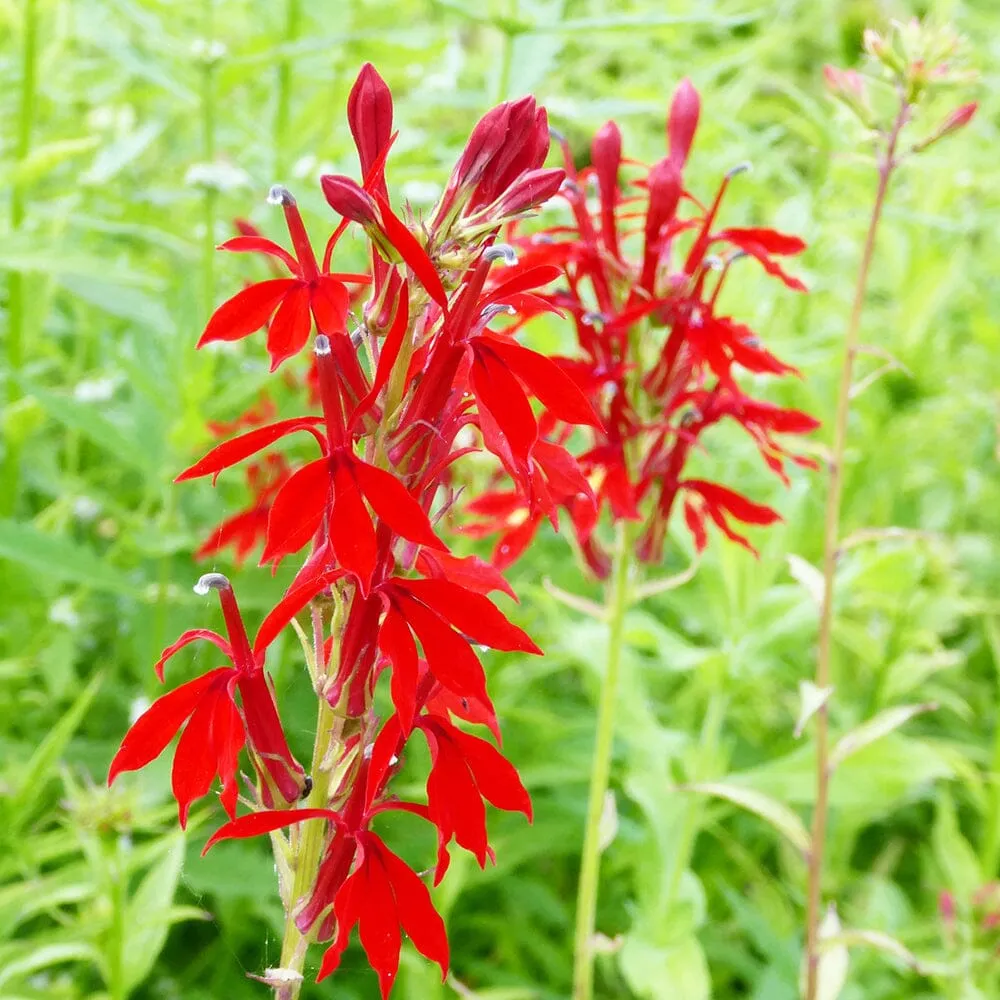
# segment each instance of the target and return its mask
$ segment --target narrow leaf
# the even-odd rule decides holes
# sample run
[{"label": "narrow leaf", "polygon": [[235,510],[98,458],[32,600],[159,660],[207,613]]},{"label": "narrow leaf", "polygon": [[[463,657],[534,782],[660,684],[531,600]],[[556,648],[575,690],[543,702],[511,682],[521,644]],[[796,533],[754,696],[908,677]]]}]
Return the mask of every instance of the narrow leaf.
[{"label": "narrow leaf", "polygon": [[833,749],[830,756],[829,766],[832,772],[850,756],[870,744],[878,740],[899,728],[915,716],[930,711],[936,710],[937,703],[925,703],[917,705],[897,706],[886,710],[842,736]]},{"label": "narrow leaf", "polygon": [[699,793],[723,799],[758,816],[766,821],[778,832],[785,836],[792,845],[803,854],[808,853],[810,841],[809,835],[800,817],[788,807],[767,795],[752,789],[717,782],[715,783],[698,783],[679,786],[679,790]]}]

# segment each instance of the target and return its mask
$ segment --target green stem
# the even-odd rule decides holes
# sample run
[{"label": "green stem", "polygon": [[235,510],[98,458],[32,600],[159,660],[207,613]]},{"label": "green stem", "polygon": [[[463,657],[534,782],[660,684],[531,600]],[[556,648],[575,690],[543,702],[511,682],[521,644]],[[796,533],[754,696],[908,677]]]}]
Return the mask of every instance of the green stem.
[{"label": "green stem", "polygon": [[[277,94],[274,125],[274,177],[276,181],[285,181],[288,167],[288,129],[290,117],[292,86],[293,63],[291,55],[286,53],[279,63],[277,74]],[[298,38],[301,15],[301,0],[286,0],[284,41],[287,48]]]},{"label": "green stem", "polygon": [[616,541],[612,571],[607,587],[606,599],[609,627],[606,667],[599,699],[596,740],[591,770],[589,795],[579,881],[574,952],[574,977],[573,1000],[591,1000],[593,993],[593,951],[601,849],[600,840],[600,822],[609,783],[618,692],[618,683],[624,639],[624,623],[629,604],[632,555],[632,532],[630,523],[622,521],[616,525]]},{"label": "green stem", "polygon": [[[24,6],[20,101],[16,132],[15,161],[20,164],[26,159],[30,150],[36,104],[38,23],[37,0],[25,0]],[[8,279],[8,309],[7,356],[8,366],[6,404],[8,409],[21,398],[20,376],[24,361],[25,313],[24,275],[16,270],[10,272]],[[20,445],[8,439],[4,460],[0,493],[0,515],[7,517],[14,512],[19,489]],[[12,189],[10,199],[11,231],[18,231],[24,222],[25,212],[23,185],[17,182]]]},{"label": "green stem", "polygon": [[[823,595],[820,616],[815,685],[822,690],[829,686],[836,567],[838,562],[843,473],[855,360],[858,352],[860,325],[877,235],[890,179],[897,163],[896,152],[899,135],[908,118],[910,107],[904,99],[879,163],[879,180],[856,280],[852,309],[846,335],[829,468],[829,481],[824,528]],[[816,714],[815,742],[816,752],[816,802],[813,818],[808,865],[806,932],[806,979],[805,1000],[817,1000],[819,985],[819,934],[830,779],[828,719],[828,703],[824,703]]]},{"label": "green stem", "polygon": [[[293,885],[288,901],[280,963],[282,969],[302,973],[308,946],[308,938],[300,932],[295,923],[297,904],[309,891],[314,884],[321,860],[326,833],[327,820],[319,819],[302,822],[295,855],[290,861],[293,873]],[[310,775],[312,780],[312,789],[302,808],[326,808],[329,804],[331,772],[327,760],[331,741],[337,739],[338,717],[324,697],[320,697]],[[296,1000],[300,993],[301,981],[275,987],[275,1000]]]},{"label": "green stem", "polygon": [[[507,25],[502,25],[501,50],[496,80],[495,103],[500,103],[508,98],[511,82],[513,55],[515,37]],[[509,16],[511,20],[516,20],[518,13],[518,0],[511,0],[509,10]]]},{"label": "green stem", "polygon": [[[206,56],[202,67],[201,98],[202,157],[205,164],[211,164],[215,162],[216,148],[215,135],[216,129],[215,90],[214,84],[215,62],[209,53],[214,33],[213,0],[203,0],[203,31]],[[217,193],[214,187],[207,186],[203,198],[203,222],[204,226],[202,272],[203,281],[202,296],[202,318],[207,321],[214,308],[214,296],[215,224]]]}]

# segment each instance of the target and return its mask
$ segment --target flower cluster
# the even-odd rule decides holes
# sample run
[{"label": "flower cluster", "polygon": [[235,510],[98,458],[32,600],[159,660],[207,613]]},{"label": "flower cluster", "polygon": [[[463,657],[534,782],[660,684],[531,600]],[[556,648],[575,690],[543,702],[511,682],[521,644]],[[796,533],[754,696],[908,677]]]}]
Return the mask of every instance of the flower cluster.
[{"label": "flower cluster", "polygon": [[[229,662],[161,697],[132,725],[112,763],[109,777],[147,765],[182,730],[173,763],[173,789],[184,825],[191,805],[219,778],[223,806],[231,819],[209,841],[271,833],[289,927],[275,984],[293,981],[310,941],[332,941],[321,962],[320,978],[335,970],[354,925],[386,997],[398,969],[402,927],[423,954],[448,969],[445,930],[423,881],[373,829],[385,810],[404,810],[434,824],[439,842],[435,879],[444,875],[453,841],[484,863],[491,858],[484,802],[531,817],[530,799],[514,768],[491,742],[455,724],[485,725],[499,741],[499,727],[476,646],[538,654],[541,650],[489,600],[491,591],[513,592],[493,566],[475,557],[454,556],[439,534],[440,518],[453,506],[452,464],[481,442],[507,470],[516,492],[532,510],[553,517],[568,489],[593,502],[589,486],[568,451],[539,434],[542,422],[603,427],[574,373],[515,341],[516,322],[494,330],[497,317],[525,318],[554,307],[538,290],[562,273],[551,261],[519,261],[511,247],[496,242],[503,227],[530,212],[560,189],[565,171],[543,167],[550,143],[546,113],[530,98],[501,104],[477,124],[434,211],[424,221],[393,209],[384,170],[394,137],[392,97],[371,65],[363,68],[349,97],[348,119],[360,159],[361,179],[325,175],[321,189],[339,220],[321,255],[316,253],[292,193],[275,186],[268,199],[284,211],[291,251],[245,225],[220,250],[265,255],[273,276],[248,285],[216,309],[199,342],[234,341],[264,329],[273,371],[312,344],[312,371],[301,387],[316,411],[279,419],[266,397],[233,425],[212,427],[218,437],[237,431],[176,478],[213,477],[244,461],[255,503],[223,524],[199,554],[231,545],[240,560],[263,541],[262,566],[303,555],[292,584],[250,641],[231,584],[219,573],[201,577],[198,590],[219,592],[228,635],[194,628],[162,653],[157,673],[178,650],[197,639],[212,642]],[[290,752],[266,666],[268,648],[289,624],[297,629],[321,709],[309,774]],[[408,742],[419,733],[432,757],[425,802],[399,801],[388,788]],[[334,272],[331,262],[342,234],[351,225],[361,227],[372,247],[367,273]],[[290,435],[305,435],[316,457],[296,468],[278,451]],[[241,797],[238,758],[245,747],[256,776]],[[376,688],[385,686],[392,707],[386,720],[376,716]],[[237,817],[238,800],[251,810]]]},{"label": "flower cluster", "polygon": [[[567,177],[559,196],[568,204],[571,222],[510,240],[522,251],[522,267],[558,266],[564,282],[539,296],[550,306],[573,317],[580,354],[554,360],[598,407],[600,419],[586,429],[591,439],[577,457],[588,482],[583,490],[573,476],[554,476],[552,498],[567,511],[581,552],[592,573],[603,578],[609,573],[609,559],[594,531],[603,512],[615,521],[639,521],[645,526],[635,545],[640,560],[660,562],[668,521],[678,498],[698,552],[705,548],[709,523],[740,545],[752,548],[736,525],[768,525],[780,519],[777,512],[719,483],[684,476],[685,465],[703,432],[720,421],[734,421],[750,435],[767,465],[786,483],[785,461],[811,466],[810,460],[789,453],[778,436],[811,432],[819,424],[805,413],[750,397],[737,383],[737,370],[781,376],[798,373],[767,350],[753,330],[719,310],[719,296],[738,259],[749,258],[793,290],[804,291],[803,283],[785,271],[781,260],[805,250],[802,240],[769,229],[726,227],[718,222],[724,194],[740,167],[728,172],[710,204],[704,206],[685,185],[685,171],[699,119],[701,99],[687,79],[675,90],[666,127],[669,153],[657,163],[627,181],[622,175],[636,172],[634,162],[623,158],[621,133],[614,121],[604,125],[593,139],[590,166],[577,172],[567,143],[562,141]],[[477,518],[466,529],[476,535],[499,534],[493,562],[502,569],[525,550],[548,510],[530,504],[516,489],[498,488],[474,499],[465,508]],[[557,423],[561,415],[553,410],[546,437],[534,443],[536,455],[563,448],[571,429]]]}]

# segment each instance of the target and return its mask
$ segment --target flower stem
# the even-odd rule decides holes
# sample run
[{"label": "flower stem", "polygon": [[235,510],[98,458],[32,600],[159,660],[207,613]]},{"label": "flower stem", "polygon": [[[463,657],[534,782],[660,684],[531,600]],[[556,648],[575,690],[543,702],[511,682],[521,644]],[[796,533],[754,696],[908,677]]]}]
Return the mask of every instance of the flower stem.
[{"label": "flower stem", "polygon": [[[30,150],[36,100],[38,23],[37,0],[25,0],[23,11],[23,31],[20,102],[15,137],[15,162],[19,163],[26,159]],[[21,396],[20,375],[24,360],[25,305],[24,274],[14,269],[8,276],[8,310],[7,355],[8,366],[6,404],[8,410]],[[0,516],[8,516],[13,513],[17,501],[21,445],[8,437],[6,445],[0,492]],[[14,233],[22,226],[25,215],[23,185],[15,182],[10,197],[10,215],[11,229]]]},{"label": "flower stem", "polygon": [[[835,577],[838,558],[844,463],[855,361],[858,351],[859,332],[877,234],[891,176],[898,163],[896,153],[899,136],[909,114],[909,104],[902,99],[900,109],[879,160],[879,180],[856,280],[853,303],[846,334],[829,467],[829,482],[824,527],[823,594],[820,617],[815,685],[822,690],[829,687]],[[815,743],[816,749],[816,799],[809,852],[806,929],[806,1000],[817,1000],[819,981],[819,932],[830,779],[828,717],[828,701],[816,713]]]},{"label": "flower stem", "polygon": [[[203,195],[203,219],[204,233],[202,249],[202,315],[206,321],[213,311],[215,290],[214,270],[215,250],[215,226],[216,204],[218,193],[214,186],[207,185]],[[215,65],[213,57],[206,57],[202,66],[201,103],[202,159],[207,164],[214,163],[216,150],[215,135],[215,89],[214,85]],[[214,33],[214,0],[203,0],[202,24],[206,53],[211,45]]]},{"label": "flower stem", "polygon": [[[286,182],[286,174],[288,167],[288,131],[291,101],[293,64],[292,56],[286,52],[279,62],[277,76],[277,91],[274,124],[274,177],[277,181]],[[286,0],[284,44],[290,47],[298,38],[301,15],[301,0]]]},{"label": "flower stem", "polygon": [[[309,941],[299,930],[295,922],[297,904],[309,891],[315,882],[321,859],[327,824],[323,819],[303,821],[295,853],[290,862],[293,874],[293,886],[289,897],[281,952],[280,967],[284,970],[302,973]],[[331,741],[335,739],[338,720],[334,711],[324,697],[320,696],[311,768],[312,789],[302,808],[326,808],[329,802],[331,770],[326,763]],[[275,987],[275,1000],[297,1000],[302,980]]]},{"label": "flower stem", "polygon": [[579,881],[574,952],[574,975],[573,1000],[591,1000],[593,993],[593,949],[601,851],[600,824],[609,783],[625,619],[630,597],[630,575],[632,555],[632,532],[630,522],[620,521],[616,526],[616,541],[611,575],[607,584],[606,603],[609,631],[605,674],[603,678],[598,709],[596,741],[591,770],[589,795]]}]

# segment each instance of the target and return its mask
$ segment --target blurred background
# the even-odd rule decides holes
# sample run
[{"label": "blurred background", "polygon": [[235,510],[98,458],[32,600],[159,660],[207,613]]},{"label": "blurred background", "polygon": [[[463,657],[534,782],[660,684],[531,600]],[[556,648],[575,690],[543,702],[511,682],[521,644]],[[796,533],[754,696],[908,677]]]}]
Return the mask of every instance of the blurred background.
[{"label": "blurred background", "polygon": [[[1000,400],[1000,185],[996,184],[1000,9],[995,0],[912,3],[872,0],[336,0],[0,0],[0,327],[5,341],[0,512],[0,998],[261,998],[266,989],[245,977],[278,961],[282,920],[266,843],[225,844],[203,861],[198,852],[222,813],[209,797],[180,836],[164,761],[105,790],[106,767],[129,721],[159,689],[150,666],[183,628],[216,626],[216,607],[190,590],[201,571],[230,572],[250,618],[257,619],[288,580],[216,557],[196,565],[192,555],[214,526],[247,499],[240,474],[173,487],[170,480],[211,442],[206,422],[233,420],[269,381],[261,337],[201,354],[193,347],[213,306],[263,271],[257,263],[212,252],[242,217],[282,240],[281,214],[264,200],[275,180],[294,191],[318,239],[333,225],[316,180],[321,172],[358,173],[343,109],[359,65],[370,59],[394,89],[399,137],[390,160],[390,190],[419,210],[432,204],[473,123],[494,102],[533,91],[584,165],[593,131],[610,117],[622,126],[626,155],[647,163],[663,155],[665,109],[677,80],[688,75],[703,94],[702,123],[686,177],[704,199],[732,165],[752,162],[727,195],[725,223],[773,225],[810,241],[796,271],[812,290],[798,297],[751,268],[728,284],[724,306],[805,376],[765,394],[830,421],[852,282],[876,177],[859,128],[824,95],[822,65],[858,66],[862,28],[917,14],[948,18],[968,39],[982,107],[971,127],[902,170],[885,215],[862,340],[886,353],[863,357],[861,376],[892,363],[857,396],[851,423],[843,534],[859,533],[841,561],[834,643],[834,730],[843,731],[890,705],[934,702],[938,708],[848,759],[834,780],[827,888],[845,924],[878,932],[851,950],[843,1000],[1000,997],[1000,888],[993,892],[1000,852],[1000,601],[1000,482],[997,435]],[[803,471],[784,490],[735,428],[716,429],[699,464],[783,513],[786,523],[756,536],[761,560],[714,538],[695,580],[632,611],[613,778],[618,818],[602,869],[600,997],[795,1000],[806,873],[800,857],[770,824],[723,801],[677,790],[681,783],[707,780],[767,793],[806,819],[813,794],[811,749],[794,736],[799,682],[813,674],[824,483]],[[522,604],[510,611],[547,652],[543,660],[488,653],[487,668],[510,756],[533,793],[536,819],[493,815],[495,869],[457,858],[437,898],[452,935],[453,979],[446,984],[407,950],[395,996],[401,999],[555,1000],[569,995],[573,909],[604,628],[555,602],[543,581],[591,596],[565,542],[549,530],[509,575]],[[270,660],[293,740],[311,742],[312,697],[291,641]],[[354,947],[340,975],[303,996],[376,997],[376,980]],[[684,530],[674,532],[664,573],[681,571],[692,557]],[[216,665],[207,651],[179,656],[169,682]],[[527,334],[540,345],[568,349],[567,331],[544,323]],[[343,253],[345,267],[365,264],[358,238]],[[286,416],[298,405],[292,388],[277,398]]]}]

